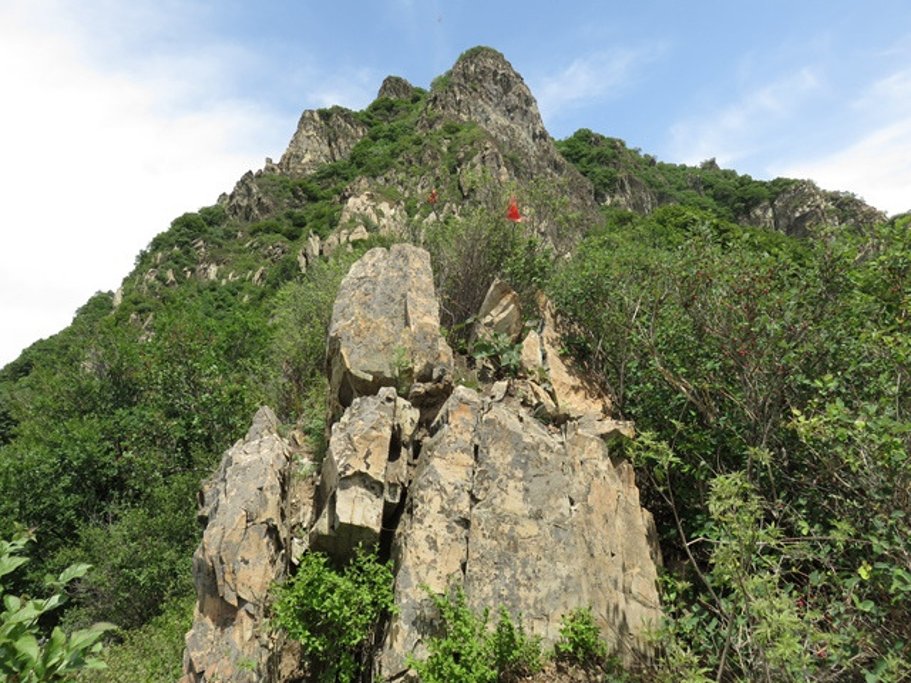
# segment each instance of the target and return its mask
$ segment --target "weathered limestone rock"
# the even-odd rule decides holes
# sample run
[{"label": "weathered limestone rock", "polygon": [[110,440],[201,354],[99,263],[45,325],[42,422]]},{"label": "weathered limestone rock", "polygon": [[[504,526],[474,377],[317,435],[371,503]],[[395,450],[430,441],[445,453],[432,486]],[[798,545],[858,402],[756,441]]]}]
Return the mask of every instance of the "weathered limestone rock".
[{"label": "weathered limestone rock", "polygon": [[413,438],[421,414],[406,401],[398,397],[393,387],[380,389],[379,395],[357,398],[333,427],[328,451],[324,459],[318,495],[319,516],[310,533],[310,548],[346,560],[361,542],[368,548],[379,542],[385,516],[389,516],[400,501],[407,484],[407,465]]},{"label": "weathered limestone rock", "polygon": [[199,517],[207,522],[202,541],[194,556],[197,602],[192,630],[187,634],[182,683],[255,683],[263,680],[269,665],[270,647],[267,633],[261,632],[259,622],[271,584],[284,575],[287,563],[287,533],[285,501],[290,453],[289,444],[278,434],[276,417],[268,407],[258,411],[246,436],[224,454],[220,467],[201,490]]},{"label": "weathered limestone rock", "polygon": [[348,238],[348,242],[352,244],[356,242],[363,241],[369,238],[369,234],[366,229],[363,225],[359,225],[351,231]]},{"label": "weathered limestone rock", "polygon": [[276,167],[283,173],[293,176],[305,176],[315,171],[319,166],[346,158],[350,154],[351,150],[367,133],[367,126],[358,120],[354,113],[339,106],[328,109],[315,111],[310,110],[303,112],[296,131]]},{"label": "weathered limestone rock", "polygon": [[322,242],[322,252],[325,257],[330,257],[338,247],[340,242],[338,233],[332,233]]},{"label": "weathered limestone rock", "polygon": [[[545,128],[534,97],[522,78],[501,53],[489,48],[475,48],[464,53],[450,71],[444,85],[432,91],[427,101],[426,126],[443,125],[452,118],[477,124],[494,138],[499,149],[483,155],[488,159],[481,164],[488,166],[495,156],[505,161],[509,176],[523,180],[537,180],[550,179],[561,187],[561,193],[576,209],[589,212],[594,206],[592,184],[586,179],[560,155]],[[509,160],[521,158],[522,164],[514,164]],[[499,168],[491,177],[499,178]],[[495,165],[504,168],[499,160]]]},{"label": "weathered limestone rock", "polygon": [[[609,194],[595,198],[607,205],[621,208],[641,214],[651,213],[660,203],[654,191],[636,176],[628,173],[619,173],[613,191]],[[622,141],[612,141],[606,144],[616,144],[623,145]]]},{"label": "weathered limestone rock", "polygon": [[560,355],[562,340],[556,326],[555,315],[552,304],[545,296],[541,295],[538,301],[539,308],[543,319],[543,328],[540,336],[545,365],[559,414],[564,419],[574,419],[589,415],[601,416],[610,414],[611,400],[587,379],[582,373],[575,369],[570,359],[563,359]]},{"label": "weathered limestone rock", "polygon": [[475,462],[474,433],[482,405],[482,398],[472,390],[458,385],[435,421],[436,434],[424,446],[394,543],[393,554],[397,569],[395,593],[399,614],[393,618],[388,629],[379,667],[383,676],[392,677],[405,669],[405,658],[409,653],[426,654],[424,642],[435,617],[435,608],[424,587],[436,594],[444,594],[451,582],[461,577],[467,557],[471,507],[472,477]]},{"label": "weathered limestone rock", "polygon": [[314,262],[319,256],[321,252],[321,242],[320,237],[315,233],[311,232],[309,233],[305,247],[305,251],[308,263]]},{"label": "weathered limestone rock", "polygon": [[399,387],[428,417],[448,395],[451,385],[453,355],[439,331],[439,306],[435,297],[429,255],[425,250],[406,244],[396,244],[389,249],[373,248],[354,264],[340,285],[330,325],[327,357],[330,385],[330,420],[335,421],[356,397],[373,395],[383,386]]},{"label": "weathered limestone rock", "polygon": [[277,208],[273,199],[260,191],[256,181],[256,175],[251,171],[247,171],[236,184],[231,193],[224,200],[225,209],[228,215],[245,222],[251,222],[260,220],[272,214]]},{"label": "weathered limestone rock", "polygon": [[473,338],[489,338],[495,335],[504,335],[512,341],[516,341],[521,333],[522,329],[522,318],[518,295],[509,285],[496,278],[489,288],[477,315],[477,321],[473,329]]},{"label": "weathered limestone rock", "polygon": [[541,386],[536,381],[528,379],[521,379],[516,381],[516,392],[519,397],[522,404],[528,406],[536,417],[551,420],[559,415],[559,411],[551,395]]},{"label": "weathered limestone rock", "polygon": [[580,418],[577,422],[576,427],[580,433],[601,438],[607,441],[620,437],[631,439],[635,437],[635,429],[633,421],[617,420],[607,417],[588,414]]},{"label": "weathered limestone rock", "polygon": [[379,196],[371,190],[365,189],[360,192],[351,196],[346,202],[342,209],[339,220],[339,225],[354,230],[360,227],[384,235],[403,235],[408,218],[403,206]]},{"label": "weathered limestone rock", "polygon": [[627,662],[647,649],[643,635],[661,618],[656,583],[656,554],[649,541],[653,532],[649,515],[641,506],[631,466],[625,463],[614,466],[602,439],[570,426],[564,436],[552,433],[527,414],[505,404],[485,402],[475,391],[457,386],[437,417],[432,438],[425,442],[392,550],[398,569],[395,591],[399,613],[392,619],[378,664],[382,677],[401,675],[407,655],[424,656],[426,639],[434,630],[434,610],[423,586],[441,594],[454,584],[463,587],[470,604],[477,609],[504,605],[514,615],[521,613],[523,624],[549,646],[558,639],[561,617],[577,607],[591,607],[607,643]]}]

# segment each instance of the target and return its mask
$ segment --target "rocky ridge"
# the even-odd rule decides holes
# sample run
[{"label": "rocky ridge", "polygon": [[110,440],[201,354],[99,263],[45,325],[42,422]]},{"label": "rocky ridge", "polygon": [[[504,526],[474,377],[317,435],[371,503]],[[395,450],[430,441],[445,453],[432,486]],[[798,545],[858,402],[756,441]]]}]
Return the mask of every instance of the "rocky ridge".
[{"label": "rocky ridge", "polygon": [[[461,586],[473,608],[505,606],[548,645],[558,638],[561,617],[576,607],[591,607],[606,640],[625,662],[649,654],[645,633],[660,617],[655,571],[660,562],[651,515],[641,507],[631,466],[613,458],[609,440],[632,431],[626,423],[611,423],[606,399],[559,410],[564,399],[548,377],[556,351],[542,352],[534,372],[474,389],[453,383],[453,355],[441,337],[427,252],[401,244],[372,250],[351,268],[339,291],[333,314],[329,352],[331,434],[328,449],[317,475],[291,475],[294,446],[278,435],[271,410],[260,410],[248,435],[230,450],[200,499],[200,517],[208,522],[195,562],[199,603],[193,630],[188,634],[184,683],[297,680],[296,651],[262,628],[269,584],[285,577],[303,552],[323,551],[341,562],[351,557],[359,543],[375,546],[394,562],[396,615],[385,627],[374,663],[374,681],[408,678],[407,656],[425,656],[427,638],[435,632],[437,620],[428,590],[440,594]],[[488,305],[501,311],[515,304],[514,293],[500,285],[491,289]],[[553,339],[552,320],[545,320],[545,330],[527,336]],[[297,453],[298,466],[311,456]],[[551,409],[542,411],[542,394]]]}]

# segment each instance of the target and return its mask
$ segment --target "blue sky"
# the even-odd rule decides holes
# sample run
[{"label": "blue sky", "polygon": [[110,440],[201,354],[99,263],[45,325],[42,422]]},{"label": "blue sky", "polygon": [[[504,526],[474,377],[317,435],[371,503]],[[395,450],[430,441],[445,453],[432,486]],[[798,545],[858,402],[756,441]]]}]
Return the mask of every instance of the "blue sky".
[{"label": "blue sky", "polygon": [[696,163],[713,156],[721,165],[765,179],[781,175],[812,178],[825,188],[852,191],[891,214],[911,210],[911,4],[905,0],[601,2],[386,0],[368,1],[0,0],[0,153],[0,191],[4,200],[0,241],[0,364],[10,361],[30,342],[60,330],[94,291],[115,289],[140,250],[178,214],[210,204],[247,170],[261,167],[265,156],[279,158],[303,109],[338,104],[360,109],[371,101],[384,76],[395,73],[425,88],[467,48],[484,43],[502,51],[533,90],[551,134],[563,138],[582,126],[619,138],[665,161]]}]

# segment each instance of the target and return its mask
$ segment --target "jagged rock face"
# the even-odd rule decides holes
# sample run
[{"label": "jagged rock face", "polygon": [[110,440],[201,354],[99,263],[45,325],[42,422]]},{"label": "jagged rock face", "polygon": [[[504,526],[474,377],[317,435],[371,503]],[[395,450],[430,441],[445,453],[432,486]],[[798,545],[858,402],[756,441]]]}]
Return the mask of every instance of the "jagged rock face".
[{"label": "jagged rock face", "polygon": [[487,48],[475,48],[461,58],[447,75],[445,85],[431,94],[428,100],[428,113],[478,124],[509,151],[522,157],[522,168],[511,169],[518,177],[530,179],[543,174],[561,176],[571,193],[592,202],[592,186],[557,152],[552,139],[544,127],[535,99],[522,78],[500,52]]},{"label": "jagged rock face", "polygon": [[251,222],[261,220],[278,210],[273,200],[261,192],[255,181],[256,176],[249,170],[236,184],[232,192],[225,200],[225,209],[229,216],[245,222]]},{"label": "jagged rock face", "polygon": [[394,388],[386,387],[375,396],[357,398],[333,427],[328,450],[323,463],[317,503],[320,514],[310,533],[310,549],[324,552],[341,561],[348,559],[359,543],[369,548],[379,543],[384,519],[393,515],[404,494],[408,481],[408,465],[413,439],[421,414],[406,401],[398,397]]},{"label": "jagged rock face", "polygon": [[853,226],[862,228],[871,226],[886,220],[886,215],[870,206],[851,194],[825,191],[810,181],[798,181],[782,192],[773,200],[761,204],[752,210],[746,220],[749,225],[777,230],[789,235],[799,237],[806,237],[812,228],[822,226]]},{"label": "jagged rock face", "polygon": [[385,78],[377,94],[377,98],[384,98],[410,100],[414,92],[414,87],[406,79],[391,75]]},{"label": "jagged rock face", "polygon": [[305,176],[314,172],[319,166],[346,158],[354,146],[367,134],[367,126],[359,121],[351,111],[339,107],[335,107],[327,110],[305,111],[302,115],[297,129],[277,166],[282,173],[292,176]]},{"label": "jagged rock face", "polygon": [[616,188],[607,196],[600,198],[605,205],[614,206],[641,214],[649,214],[661,204],[654,192],[645,183],[635,176],[628,174],[624,174],[618,177]]},{"label": "jagged rock face", "polygon": [[540,146],[546,148],[551,139],[543,124],[535,99],[521,77],[501,54],[489,48],[476,48],[459,60],[448,75],[448,80],[445,86],[430,96],[429,109],[442,112],[465,121],[475,122],[499,140],[509,141],[515,148],[535,157],[541,152]]},{"label": "jagged rock face", "polygon": [[390,249],[376,248],[369,251],[353,265],[340,286],[330,323],[327,360],[330,384],[330,416],[333,423],[357,397],[374,395],[383,386],[396,387],[428,416],[444,401],[451,387],[453,355],[451,350],[439,332],[439,305],[435,296],[429,254],[424,250],[407,244],[395,244]]},{"label": "jagged rock face", "polygon": [[361,186],[355,190],[345,203],[339,218],[339,225],[347,229],[362,229],[384,235],[394,235],[399,236],[404,234],[407,220],[407,214],[403,205],[378,196],[372,191]]},{"label": "jagged rock face", "polygon": [[273,647],[260,625],[266,598],[273,582],[284,576],[287,564],[287,525],[285,499],[291,450],[288,443],[278,434],[276,416],[264,406],[258,411],[246,436],[225,453],[219,468],[203,487],[200,497],[200,518],[207,522],[202,541],[194,556],[197,603],[192,630],[187,634],[182,683],[254,683],[265,680]]},{"label": "jagged rock face", "polygon": [[644,649],[643,636],[661,618],[656,583],[656,552],[652,517],[640,505],[631,467],[625,463],[614,466],[603,440],[570,427],[565,436],[550,431],[527,414],[501,404],[487,402],[471,389],[457,387],[438,415],[432,438],[425,443],[393,549],[397,567],[396,602],[400,609],[390,625],[378,666],[382,676],[389,678],[403,673],[406,655],[424,656],[426,639],[433,634],[435,612],[426,590],[442,594],[455,584],[463,587],[471,605],[478,609],[504,605],[548,645],[558,640],[561,617],[576,607],[591,607],[607,640],[626,660]]}]

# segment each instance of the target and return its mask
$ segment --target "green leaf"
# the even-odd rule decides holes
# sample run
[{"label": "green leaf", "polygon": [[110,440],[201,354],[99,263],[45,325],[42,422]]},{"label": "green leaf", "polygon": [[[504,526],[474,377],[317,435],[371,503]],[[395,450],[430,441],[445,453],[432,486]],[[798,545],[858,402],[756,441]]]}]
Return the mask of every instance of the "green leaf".
[{"label": "green leaf", "polygon": [[0,578],[14,571],[19,567],[28,562],[28,558],[24,557],[10,556],[0,556]]},{"label": "green leaf", "polygon": [[59,583],[64,585],[77,578],[81,578],[88,572],[91,567],[91,565],[84,563],[78,563],[70,566],[63,571],[59,576],[57,580]]},{"label": "green leaf", "polygon": [[29,633],[22,636],[15,642],[14,646],[17,652],[26,657],[29,663],[33,664],[38,661],[40,653],[39,645],[35,636]]}]

